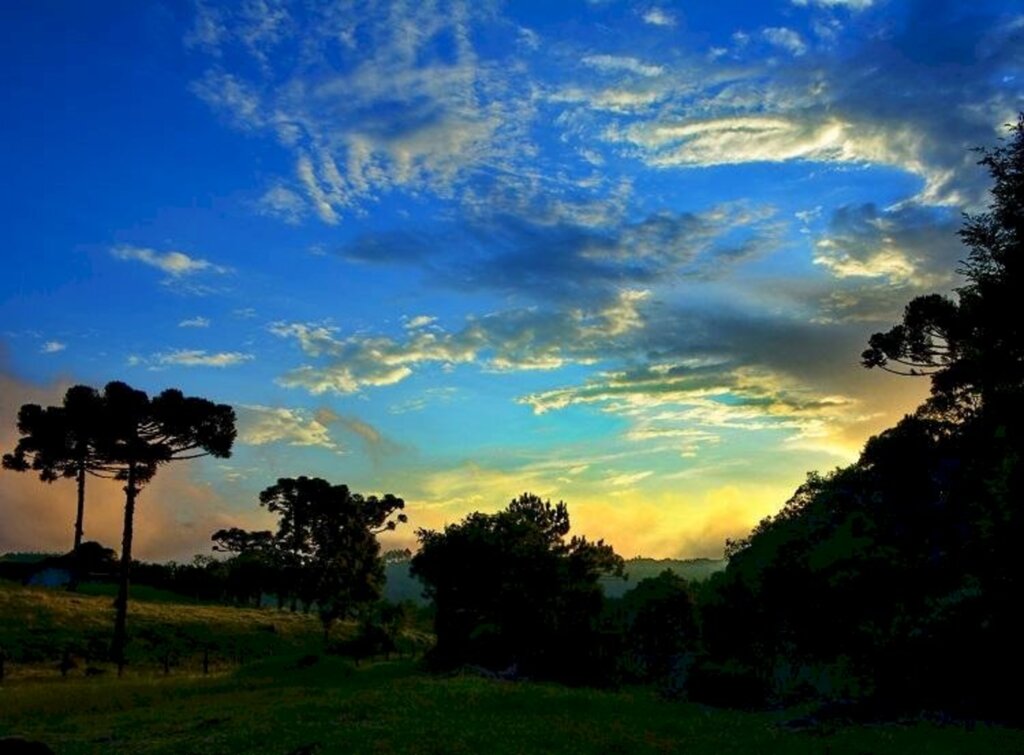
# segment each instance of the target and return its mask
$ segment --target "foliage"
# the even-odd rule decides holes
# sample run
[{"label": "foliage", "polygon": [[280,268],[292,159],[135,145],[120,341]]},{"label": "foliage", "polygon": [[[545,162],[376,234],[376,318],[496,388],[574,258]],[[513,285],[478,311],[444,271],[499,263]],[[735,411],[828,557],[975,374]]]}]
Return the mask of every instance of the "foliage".
[{"label": "foliage", "polygon": [[569,681],[590,681],[601,672],[602,649],[598,626],[603,600],[598,582],[601,573],[622,573],[623,561],[604,541],[592,543],[581,537],[567,538],[571,525],[565,503],[554,504],[527,493],[512,501],[505,510],[494,514],[472,513],[460,523],[448,526],[442,531],[418,530],[420,549],[412,561],[412,573],[421,579],[436,607],[435,622],[437,644],[430,656],[439,667],[453,667],[468,663],[495,669],[513,668],[531,677],[563,679]]},{"label": "foliage", "polygon": [[[2,463],[5,468],[17,471],[36,471],[43,482],[52,482],[61,478],[76,478],[77,504],[72,554],[78,553],[84,536],[84,519],[86,475],[109,477],[112,470],[109,463],[99,450],[99,436],[104,426],[104,404],[102,396],[93,388],[77,384],[66,391],[61,406],[42,407],[35,404],[25,404],[19,409],[17,427],[21,435],[13,452],[3,455]],[[72,589],[85,567],[80,564],[72,564]]]},{"label": "foliage", "polygon": [[642,580],[616,604],[623,636],[623,661],[628,677],[635,681],[654,682],[667,689],[681,687],[692,655],[699,647],[699,633],[696,619],[694,595],[689,584],[675,573],[667,569],[657,576]]},{"label": "foliage", "polygon": [[151,399],[146,393],[118,381],[106,384],[103,393],[103,425],[98,436],[98,453],[114,471],[115,478],[124,481],[126,498],[121,555],[121,564],[112,654],[122,662],[127,639],[126,620],[136,498],[144,485],[152,479],[159,467],[169,462],[209,455],[221,458],[229,457],[235,436],[235,413],[230,406],[195,397],[186,397],[177,389],[168,389]]},{"label": "foliage", "polygon": [[[384,578],[384,565],[376,535],[405,522],[404,501],[389,493],[380,498],[351,492],[346,485],[333,485],[320,478],[280,478],[276,484],[260,492],[260,504],[278,516],[278,528],[272,541],[283,576],[293,585],[293,599],[298,596],[307,606],[315,603],[323,626],[325,643],[333,623],[379,597]],[[260,533],[248,533],[245,537],[252,539]],[[225,533],[223,540],[227,542],[231,537]]]},{"label": "foliage", "polygon": [[1024,346],[1018,318],[1006,316],[1024,293],[1021,277],[1024,225],[1024,115],[1005,146],[981,153],[995,183],[990,211],[967,217],[961,236],[971,251],[962,268],[966,281],[954,299],[933,295],[911,301],[900,324],[872,338],[863,363],[907,374],[930,374],[933,396],[915,413],[868,441],[857,463],[826,475],[812,474],[779,513],[762,521],[747,538],[728,544],[729,566],[702,591],[700,610],[706,657],[698,676],[706,690],[727,690],[714,680],[732,679],[732,703],[747,689],[763,700],[821,699],[862,701],[874,710],[936,709],[1020,720],[1020,712],[1004,692],[1024,674],[1024,654],[1018,640],[1024,630],[1016,605],[1024,585],[1024,567],[1017,553],[1024,530],[1024,487],[1020,462],[1024,449]]}]

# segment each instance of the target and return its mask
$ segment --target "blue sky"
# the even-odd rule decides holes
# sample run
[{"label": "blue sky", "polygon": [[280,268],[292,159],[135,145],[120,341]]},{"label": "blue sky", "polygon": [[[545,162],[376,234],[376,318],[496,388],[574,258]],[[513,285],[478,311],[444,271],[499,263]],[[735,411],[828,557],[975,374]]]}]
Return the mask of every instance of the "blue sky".
[{"label": "blue sky", "polygon": [[[154,392],[170,386],[237,406],[240,433],[233,459],[171,471],[150,491],[152,528],[143,557],[178,557],[206,549],[212,525],[265,526],[255,495],[279,476],[310,474],[407,498],[412,524],[392,542],[409,544],[414,526],[439,526],[475,509],[495,510],[524,489],[568,501],[578,531],[608,539],[626,555],[720,555],[722,544],[780,506],[807,471],[848,463],[866,439],[916,405],[927,386],[861,370],[857,358],[871,332],[887,327],[913,295],[954,287],[959,216],[985,205],[986,178],[970,147],[993,144],[1023,105],[1024,14],[1016,3],[873,0],[779,0],[775,2],[248,2],[7,3],[0,11],[5,273],[0,279],[4,445],[14,443],[13,418],[21,401],[57,401],[66,385],[120,379]],[[63,483],[47,487],[2,472],[0,550],[62,546],[69,498]],[[116,492],[99,489],[90,536],[116,543]]]}]

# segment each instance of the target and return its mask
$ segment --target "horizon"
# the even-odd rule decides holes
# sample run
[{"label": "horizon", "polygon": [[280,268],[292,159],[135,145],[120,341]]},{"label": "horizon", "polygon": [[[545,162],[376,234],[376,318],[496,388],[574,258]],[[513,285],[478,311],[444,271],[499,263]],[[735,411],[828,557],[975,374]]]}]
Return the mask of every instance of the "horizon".
[{"label": "horizon", "polygon": [[[318,476],[365,494],[391,492],[406,500],[409,523],[381,537],[384,548],[413,547],[416,527],[438,528],[476,510],[495,512],[524,490],[568,504],[574,533],[604,539],[626,558],[721,558],[724,545],[779,509],[810,472],[854,462],[864,442],[919,405],[929,383],[865,370],[858,362],[870,334],[891,326],[914,295],[955,289],[961,215],[985,207],[989,179],[971,149],[996,145],[1023,106],[1024,14],[1010,2],[957,3],[884,0],[792,0],[704,5],[593,0],[550,7],[536,3],[320,4],[311,9],[268,0],[228,8],[206,3],[154,2],[117,9],[2,7],[5,123],[6,275],[0,277],[0,452],[13,450],[18,406],[58,404],[67,386],[121,380],[152,394],[169,387],[236,407],[239,432],[232,457],[169,465],[140,494],[136,557],[158,562],[210,551],[210,534],[221,527],[270,528],[273,518],[257,506],[258,493],[281,477]],[[0,553],[70,549],[74,482],[42,483],[32,474],[0,470]],[[118,545],[123,497],[114,482],[89,481],[84,539]]]}]

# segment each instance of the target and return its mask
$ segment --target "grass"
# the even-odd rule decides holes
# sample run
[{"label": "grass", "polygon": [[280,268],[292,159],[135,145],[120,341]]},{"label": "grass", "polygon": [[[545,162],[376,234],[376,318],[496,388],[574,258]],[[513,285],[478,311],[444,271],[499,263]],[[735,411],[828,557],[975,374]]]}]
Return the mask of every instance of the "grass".
[{"label": "grass", "polygon": [[[280,628],[262,648],[277,654],[206,677],[180,668],[169,676],[139,667],[128,677],[73,675],[64,680],[56,672],[11,675],[0,687],[0,736],[15,734],[47,742],[57,753],[301,753],[531,753],[593,753],[599,755],[662,753],[864,755],[868,754],[1024,753],[1024,731],[978,725],[974,730],[923,723],[838,728],[814,733],[791,732],[777,725],[795,713],[745,713],[663,700],[644,688],[611,692],[526,682],[508,683],[468,676],[437,677],[425,674],[409,661],[354,664],[341,658],[307,655],[318,626],[310,617],[214,606],[176,606],[140,603],[133,605],[132,627],[150,625],[172,634],[171,629],[205,621],[207,636],[225,641],[237,632],[251,632],[250,622],[280,621]],[[10,637],[9,616],[42,619],[67,636],[108,617],[110,601],[37,590],[0,587],[1,630]]]},{"label": "grass", "polygon": [[[322,644],[320,624],[315,616],[268,609],[250,609],[208,604],[169,603],[164,599],[154,602],[136,599],[143,590],[133,593],[128,616],[130,639],[128,650],[129,666],[143,670],[162,664],[166,655],[175,666],[199,668],[204,651],[214,665],[234,664],[274,654],[318,650]],[[103,667],[115,615],[110,596],[93,596],[45,588],[31,588],[0,580],[0,646],[7,657],[8,675],[38,672],[60,661],[67,651],[80,667],[75,673],[82,673],[86,666]],[[334,631],[341,636],[349,627],[340,627]]]}]

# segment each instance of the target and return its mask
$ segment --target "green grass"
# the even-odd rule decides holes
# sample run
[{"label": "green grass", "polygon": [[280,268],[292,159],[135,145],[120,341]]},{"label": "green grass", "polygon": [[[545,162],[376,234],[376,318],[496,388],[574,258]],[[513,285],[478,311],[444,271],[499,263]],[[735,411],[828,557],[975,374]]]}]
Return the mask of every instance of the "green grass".
[{"label": "green grass", "polygon": [[[527,682],[507,683],[467,676],[437,677],[425,674],[409,661],[354,664],[347,660],[321,655],[311,664],[307,655],[319,637],[315,619],[272,611],[210,606],[179,606],[138,602],[132,606],[131,625],[137,634],[142,626],[170,636],[201,627],[209,640],[226,643],[251,635],[261,642],[260,651],[273,656],[206,676],[184,665],[165,678],[155,666],[137,663],[123,680],[111,674],[87,678],[77,671],[64,680],[51,666],[35,665],[33,673],[13,673],[0,686],[0,737],[14,734],[45,741],[59,753],[291,753],[303,748],[316,753],[530,753],[594,753],[599,755],[658,753],[883,755],[887,754],[1024,753],[1024,732],[1000,727],[942,727],[927,723],[849,727],[814,733],[794,733],[777,725],[796,713],[746,713],[662,700],[647,689],[606,692]],[[51,634],[70,640],[83,631],[108,630],[109,600],[44,590],[0,586],[0,634],[23,641],[29,625],[50,627]],[[271,621],[279,627],[273,634],[251,627]]]},{"label": "green grass", "polygon": [[[207,604],[170,603],[163,599],[153,603],[137,599],[146,590],[134,591],[128,614],[129,635],[128,658],[130,667],[144,671],[161,663],[168,653],[177,667],[198,669],[205,651],[216,667],[281,653],[320,650],[322,629],[316,617],[271,609],[247,609]],[[0,646],[7,656],[8,675],[15,676],[51,667],[68,651],[80,667],[72,674],[81,674],[87,665],[102,667],[110,640],[114,617],[111,597],[69,593],[58,589],[24,587],[0,580]],[[350,628],[342,625],[334,633],[342,637]]]},{"label": "green grass", "polygon": [[322,753],[590,753],[611,755],[617,753],[774,753],[852,755],[987,753],[1024,752],[1024,732],[980,726],[973,731],[925,724],[843,728],[823,734],[791,733],[777,727],[782,714],[750,714],[659,700],[648,691],[608,692],[569,689],[555,685],[499,682],[470,677],[437,678],[424,675],[408,662],[365,664],[358,669],[342,659],[323,658],[310,667],[299,667],[294,656],[259,662],[227,676],[211,678],[91,679],[19,682],[0,688],[0,735],[17,734],[46,741],[59,753],[290,753],[303,746]]}]

